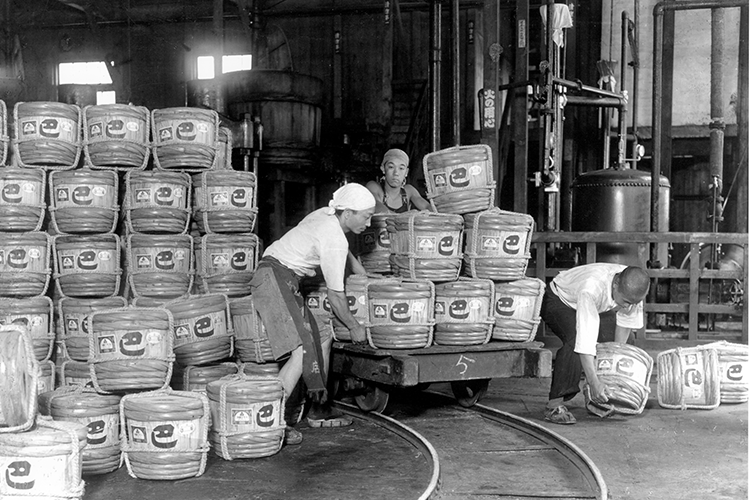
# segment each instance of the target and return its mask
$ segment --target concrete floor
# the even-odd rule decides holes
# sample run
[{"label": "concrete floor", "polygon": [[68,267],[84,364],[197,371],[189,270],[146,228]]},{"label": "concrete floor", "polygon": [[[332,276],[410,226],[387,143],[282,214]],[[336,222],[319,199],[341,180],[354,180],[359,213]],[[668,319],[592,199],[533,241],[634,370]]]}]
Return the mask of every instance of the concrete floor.
[{"label": "concrete floor", "polygon": [[[748,404],[723,404],[713,410],[671,410],[660,407],[657,400],[657,382],[653,375],[650,397],[643,414],[635,416],[620,416],[604,419],[589,414],[585,408],[583,396],[579,394],[568,406],[579,421],[575,426],[552,425],[542,419],[551,379],[494,379],[481,403],[539,422],[572,441],[587,454],[600,469],[614,500],[660,499],[723,500],[748,499]],[[675,345],[652,343],[645,348],[653,358],[662,350],[671,349]],[[447,385],[441,384],[430,388],[449,391]]]}]

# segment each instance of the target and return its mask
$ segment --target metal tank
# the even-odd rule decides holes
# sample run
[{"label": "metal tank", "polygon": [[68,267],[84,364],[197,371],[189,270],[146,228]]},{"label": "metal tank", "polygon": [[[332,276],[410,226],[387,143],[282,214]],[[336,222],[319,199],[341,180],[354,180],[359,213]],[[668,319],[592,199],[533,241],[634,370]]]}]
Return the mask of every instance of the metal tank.
[{"label": "metal tank", "polygon": [[[577,177],[571,185],[572,197],[572,231],[609,232],[650,232],[651,196],[651,173],[630,169],[605,169],[585,173]],[[617,263],[628,265],[640,265],[643,261],[638,257],[638,244],[613,243],[597,245],[597,261]],[[665,176],[659,176],[659,231],[668,231],[669,215],[670,182]]]}]

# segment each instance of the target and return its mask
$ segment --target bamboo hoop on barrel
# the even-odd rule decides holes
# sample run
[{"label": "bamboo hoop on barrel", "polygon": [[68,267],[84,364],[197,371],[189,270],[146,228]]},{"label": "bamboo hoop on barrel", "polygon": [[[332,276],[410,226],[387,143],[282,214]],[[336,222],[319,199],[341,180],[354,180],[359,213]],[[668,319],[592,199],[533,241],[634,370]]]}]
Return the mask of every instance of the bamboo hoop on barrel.
[{"label": "bamboo hoop on barrel", "polygon": [[[202,172],[208,170],[215,170],[218,162],[219,128],[219,117],[217,111],[200,108],[181,107],[177,108],[153,109],[151,113],[151,117],[154,140],[152,150],[155,168],[161,171],[179,170],[185,172]],[[209,125],[214,130],[206,130],[211,137],[211,144],[203,144],[180,138],[178,133],[173,131],[171,127],[162,129],[160,125],[162,120],[177,119],[187,120],[190,114],[195,115],[197,121],[204,121],[208,129]],[[195,126],[191,122],[183,122]]]},{"label": "bamboo hoop on barrel", "polygon": [[0,169],[0,231],[19,232],[40,231],[44,221],[47,206],[45,201],[46,187],[46,175],[44,170],[36,168],[21,168],[5,167]]},{"label": "bamboo hoop on barrel", "polygon": [[[21,167],[28,168],[38,167],[47,170],[67,170],[74,169],[79,163],[82,149],[81,142],[81,132],[82,112],[80,106],[55,102],[40,101],[38,102],[19,102],[15,104],[14,109],[15,137],[12,141],[15,157]],[[65,140],[57,137],[62,134],[58,131],[41,132],[46,126],[45,122],[50,119],[50,125],[59,126],[58,118],[63,120],[63,130],[70,135],[72,140]],[[36,136],[41,134],[44,139],[38,139],[34,137],[24,139],[25,136]],[[25,117],[38,119],[45,118],[41,121],[26,119],[22,119],[21,114]]]},{"label": "bamboo hoop on barrel", "polygon": [[[50,173],[50,205],[49,210],[54,230],[61,234],[71,234],[92,233],[101,234],[114,232],[118,222],[119,207],[117,203],[119,188],[119,183],[117,173],[113,171],[96,171],[85,168],[69,172],[59,171]],[[85,188],[86,205],[76,206],[76,191],[80,188]],[[111,197],[112,203],[105,205],[97,203],[99,199],[105,200]]]},{"label": "bamboo hoop on barrel", "polygon": [[[120,401],[120,439],[123,458],[130,476],[134,478],[157,480],[176,480],[201,476],[205,471],[209,449],[208,434],[210,410],[207,396],[201,392],[183,391],[175,391],[168,387],[159,390],[126,395]],[[138,447],[133,444],[133,432],[128,432],[128,423],[133,420],[140,422],[186,422],[193,426],[198,425],[197,436],[188,435],[188,446],[194,438],[198,441],[187,449],[156,449],[149,447]],[[152,434],[157,432],[156,427]]]},{"label": "bamboo hoop on barrel", "polygon": [[8,148],[10,137],[9,139],[8,130],[7,107],[4,100],[0,100],[0,165],[6,165],[8,157]]},{"label": "bamboo hoop on barrel", "polygon": [[[125,213],[125,221],[128,231],[132,233],[150,233],[161,234],[165,233],[186,234],[189,228],[191,220],[192,186],[190,175],[186,173],[155,171],[137,172],[129,171],[125,177],[126,193],[123,205]],[[148,200],[138,200],[138,191],[134,192],[133,183],[142,183],[148,181],[162,185],[160,189],[167,188],[175,198],[183,202],[174,207],[159,203],[158,194],[152,194],[149,189]]]},{"label": "bamboo hoop on barrel", "polygon": [[26,431],[32,427],[36,416],[39,369],[33,355],[31,336],[23,327],[16,325],[0,326],[0,373],[4,376],[0,377],[0,433],[14,433]]},{"label": "bamboo hoop on barrel", "polygon": [[[0,249],[5,251],[5,264],[0,264],[0,296],[11,297],[24,297],[41,296],[47,293],[51,275],[50,260],[52,254],[51,247],[51,237],[45,232],[29,232],[27,233],[0,233]],[[19,262],[14,264],[14,252],[18,253]],[[37,261],[41,265],[35,266],[33,261]],[[38,271],[34,267],[42,267]]]},{"label": "bamboo hoop on barrel", "polygon": [[[435,318],[434,343],[438,345],[482,345],[488,343],[492,337],[493,328],[496,320],[492,315],[493,301],[495,290],[495,284],[490,280],[463,278],[459,278],[456,282],[439,284],[435,286],[435,300],[436,306],[440,299],[445,299],[446,309],[450,308],[448,301],[451,296],[460,297],[467,300],[471,308],[471,299],[487,298],[486,316],[475,321],[465,320],[446,321],[440,322],[436,311]],[[445,310],[444,316],[449,318],[449,311]]]},{"label": "bamboo hoop on barrel", "polygon": [[[434,308],[435,286],[433,282],[428,280],[408,281],[397,279],[385,278],[365,285],[370,310],[369,321],[364,324],[366,332],[368,343],[372,348],[399,349],[426,348],[432,345],[435,321],[434,316]],[[372,313],[381,305],[381,300],[418,300],[420,305],[424,306],[424,313],[419,315],[426,320],[407,324]]]},{"label": "bamboo hoop on barrel", "polygon": [[[151,124],[150,113],[146,107],[120,104],[86,105],[82,111],[83,129],[83,140],[82,145],[86,163],[92,169],[123,171],[144,170],[148,164],[151,154],[151,146],[149,141]],[[104,121],[108,115],[112,115],[134,119],[126,124],[119,120],[124,130],[118,132],[119,138],[106,133],[113,121]],[[94,139],[93,135],[94,129],[97,125],[101,128],[99,136],[110,135],[105,139]],[[141,140],[130,138],[131,135],[140,136]],[[142,125],[143,131],[137,132]],[[101,122],[97,119],[102,118]]]},{"label": "bamboo hoop on barrel", "polygon": [[[57,292],[63,297],[90,298],[98,298],[113,297],[119,294],[122,270],[120,264],[121,247],[120,238],[117,234],[105,233],[103,234],[79,235],[61,234],[53,237],[54,269],[54,275]],[[73,252],[70,254],[62,254],[65,252]],[[66,262],[65,259],[70,259],[70,263]],[[82,265],[82,260],[87,263]]]}]

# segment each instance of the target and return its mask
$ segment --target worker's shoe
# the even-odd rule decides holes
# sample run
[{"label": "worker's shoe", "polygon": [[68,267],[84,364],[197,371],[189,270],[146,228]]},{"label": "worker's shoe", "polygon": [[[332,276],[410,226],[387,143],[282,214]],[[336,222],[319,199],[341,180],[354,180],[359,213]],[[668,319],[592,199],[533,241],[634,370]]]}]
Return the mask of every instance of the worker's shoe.
[{"label": "worker's shoe", "polygon": [[353,423],[353,419],[336,410],[331,409],[324,414],[315,414],[313,409],[311,409],[307,417],[307,422],[310,427],[318,428],[323,427],[343,427],[351,425]]},{"label": "worker's shoe", "polygon": [[567,425],[576,424],[576,419],[573,414],[569,412],[569,411],[563,404],[554,408],[547,408],[545,411],[545,420],[556,424]]},{"label": "worker's shoe", "polygon": [[302,433],[298,430],[290,426],[286,426],[284,440],[284,444],[289,445],[298,445],[302,443],[303,437]]}]

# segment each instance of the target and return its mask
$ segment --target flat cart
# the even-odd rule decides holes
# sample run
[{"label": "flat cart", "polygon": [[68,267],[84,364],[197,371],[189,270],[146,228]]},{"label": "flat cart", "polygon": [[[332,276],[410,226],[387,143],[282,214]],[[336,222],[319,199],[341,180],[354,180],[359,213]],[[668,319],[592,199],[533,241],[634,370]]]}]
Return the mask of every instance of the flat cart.
[{"label": "flat cart", "polygon": [[355,345],[350,343],[334,342],[332,349],[331,372],[338,382],[339,391],[353,394],[356,403],[362,410],[382,412],[387,406],[389,391],[392,387],[422,389],[432,383],[450,382],[453,394],[463,407],[473,406],[486,392],[491,378],[530,377],[551,377],[551,351],[544,348],[542,342],[505,342],[493,341],[486,344],[473,346],[442,346],[436,345],[419,349],[378,349],[365,345]]}]

